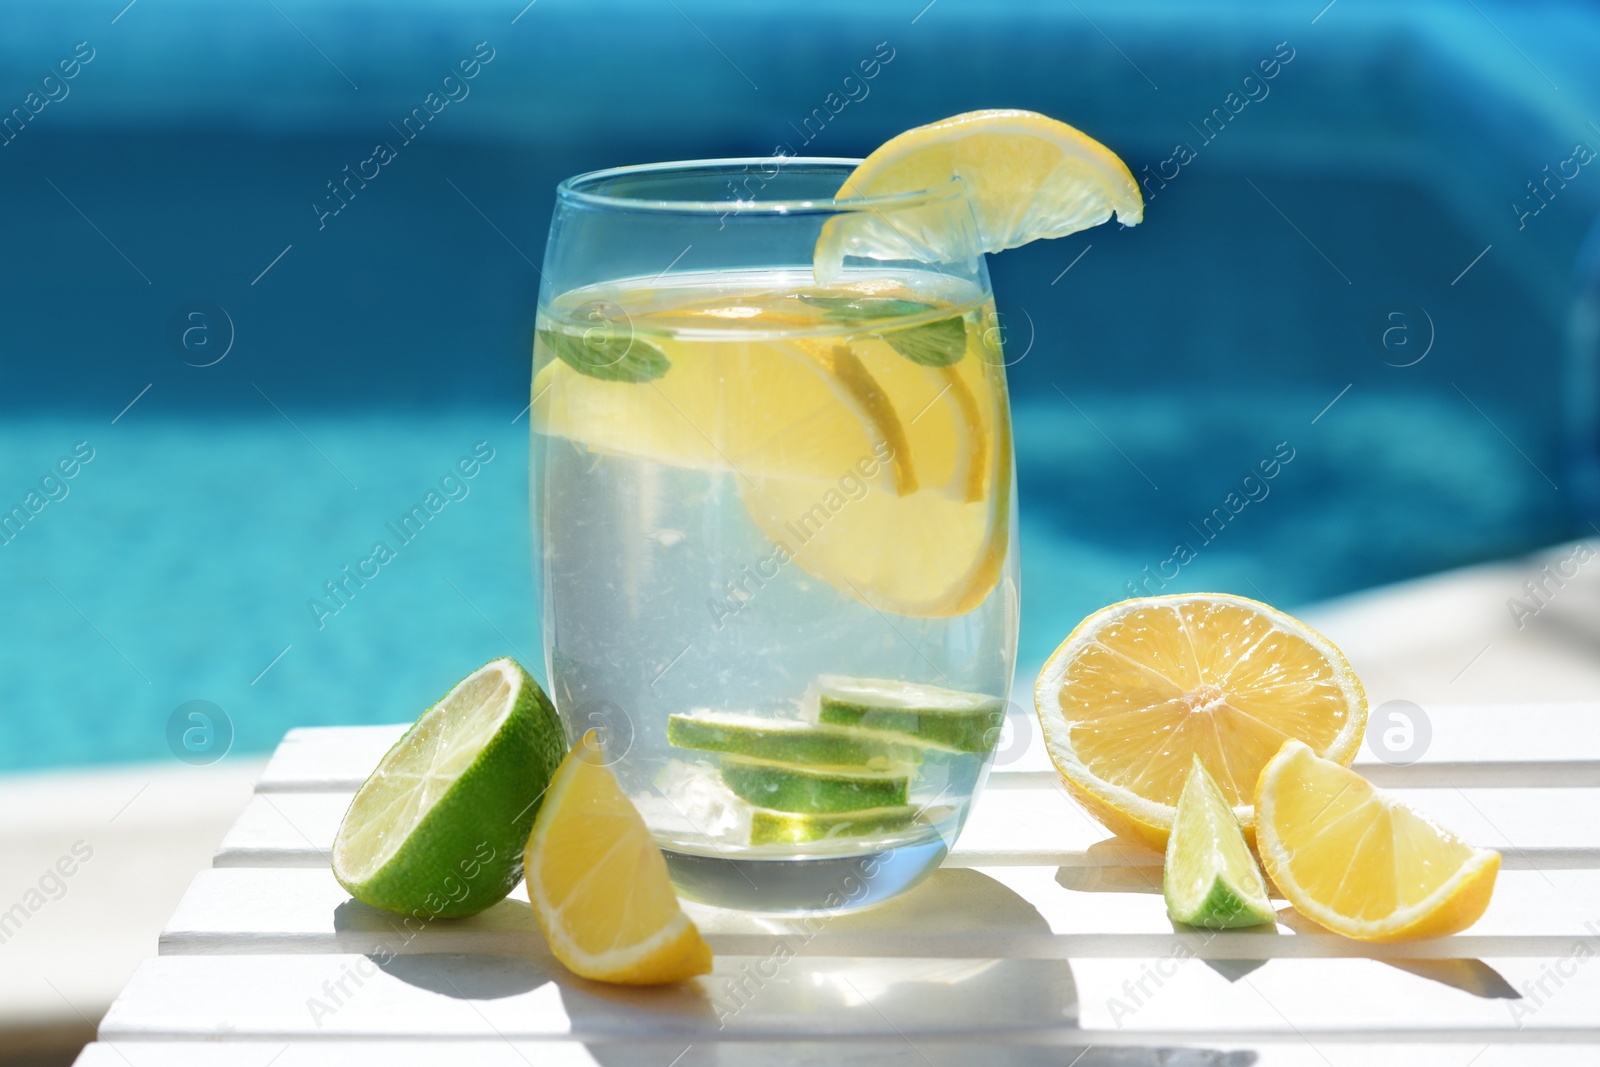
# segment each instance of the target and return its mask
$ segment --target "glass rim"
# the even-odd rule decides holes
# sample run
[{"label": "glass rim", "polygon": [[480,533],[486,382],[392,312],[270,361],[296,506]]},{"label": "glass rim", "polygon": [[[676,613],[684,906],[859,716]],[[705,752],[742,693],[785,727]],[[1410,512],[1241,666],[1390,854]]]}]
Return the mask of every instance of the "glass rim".
[{"label": "glass rim", "polygon": [[844,157],[761,156],[672,161],[621,166],[585,172],[562,180],[557,187],[557,199],[616,210],[688,215],[766,214],[770,215],[835,214],[911,206],[965,195],[964,181],[954,176],[941,186],[919,190],[846,198],[680,200],[622,197],[588,190],[584,187],[625,176],[667,174],[678,171],[712,171],[749,172],[752,167],[776,164],[781,168],[796,165],[847,167],[853,170],[863,160]]}]

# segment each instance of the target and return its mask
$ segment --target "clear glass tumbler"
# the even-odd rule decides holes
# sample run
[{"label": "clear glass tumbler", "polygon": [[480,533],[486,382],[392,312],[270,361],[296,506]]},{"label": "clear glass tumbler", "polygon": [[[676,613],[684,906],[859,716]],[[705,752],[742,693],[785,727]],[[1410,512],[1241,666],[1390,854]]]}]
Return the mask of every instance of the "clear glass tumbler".
[{"label": "clear glass tumbler", "polygon": [[1018,620],[1015,494],[1008,401],[989,280],[961,185],[889,197],[834,199],[856,160],[756,159],[657,164],[583,174],[560,184],[542,275],[531,400],[536,558],[551,692],[572,736],[597,726],[606,759],[663,848],[679,892],[708,904],[779,913],[843,910],[876,902],[918,883],[946,856],[985,777],[1010,694]]}]

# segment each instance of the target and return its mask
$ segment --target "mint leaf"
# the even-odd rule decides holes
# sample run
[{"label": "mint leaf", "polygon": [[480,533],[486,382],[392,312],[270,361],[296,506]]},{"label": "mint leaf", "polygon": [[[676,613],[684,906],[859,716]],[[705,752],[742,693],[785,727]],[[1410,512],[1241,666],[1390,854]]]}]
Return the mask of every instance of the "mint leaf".
[{"label": "mint leaf", "polygon": [[934,310],[934,305],[891,298],[867,297],[830,297],[801,295],[802,300],[822,310],[829,320],[845,324],[857,324],[869,321],[901,317]]},{"label": "mint leaf", "polygon": [[666,355],[654,346],[633,336],[623,337],[610,336],[598,341],[594,333],[582,336],[551,330],[538,330],[538,336],[555,355],[577,372],[597,379],[638,383],[652,381],[666,374],[671,365]]},{"label": "mint leaf", "polygon": [[923,366],[942,367],[953,365],[961,359],[966,351],[967,337],[964,320],[958,316],[881,334],[882,339],[904,357]]},{"label": "mint leaf", "polygon": [[[890,329],[877,335],[905,358],[924,366],[939,367],[953,365],[965,355],[967,337],[964,321],[959,315],[907,328]],[[935,310],[935,305],[892,298],[863,297],[851,298],[802,295],[801,299],[821,309],[829,320],[849,325],[908,316]]]}]

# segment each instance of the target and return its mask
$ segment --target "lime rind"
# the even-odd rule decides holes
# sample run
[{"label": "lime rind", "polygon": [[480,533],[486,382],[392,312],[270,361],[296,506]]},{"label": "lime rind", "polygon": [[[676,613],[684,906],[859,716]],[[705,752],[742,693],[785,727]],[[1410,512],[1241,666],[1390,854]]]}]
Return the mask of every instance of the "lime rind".
[{"label": "lime rind", "polygon": [[1242,828],[1223,794],[1196,755],[1180,795],[1165,858],[1163,889],[1170,917],[1178,923],[1213,929],[1232,929],[1276,923],[1276,915],[1267,896],[1264,879],[1244,837]]},{"label": "lime rind", "polygon": [[925,747],[897,734],[855,727],[704,711],[671,715],[667,719],[667,739],[673,747],[800,764],[886,770],[897,764],[922,763]]},{"label": "lime rind", "polygon": [[567,749],[564,732],[549,697],[514,659],[497,659],[469,675],[424,714],[390,750],[356,794],[336,836],[331,859],[334,876],[354,898],[366,904],[426,920],[474,915],[504,898],[521,878],[521,857],[544,791]]},{"label": "lime rind", "polygon": [[777,844],[800,844],[903,830],[915,823],[921,811],[919,807],[910,804],[832,814],[802,814],[761,807],[751,807],[750,844],[754,846]]},{"label": "lime rind", "polygon": [[1233,929],[1254,927],[1276,923],[1276,915],[1269,906],[1264,907],[1229,885],[1226,879],[1219,875],[1212,883],[1210,890],[1199,904],[1183,912],[1192,918],[1179,918],[1169,902],[1169,914],[1175,922],[1208,929]]},{"label": "lime rind", "polygon": [[734,794],[753,805],[799,814],[832,814],[903,805],[908,802],[913,770],[870,771],[833,767],[810,767],[724,755],[721,768],[723,781]]},{"label": "lime rind", "polygon": [[848,679],[830,677],[819,680],[818,716],[822,723],[865,728],[913,737],[923,742],[966,753],[985,755],[996,745],[1005,714],[1005,703],[994,697],[928,685],[892,680]]}]

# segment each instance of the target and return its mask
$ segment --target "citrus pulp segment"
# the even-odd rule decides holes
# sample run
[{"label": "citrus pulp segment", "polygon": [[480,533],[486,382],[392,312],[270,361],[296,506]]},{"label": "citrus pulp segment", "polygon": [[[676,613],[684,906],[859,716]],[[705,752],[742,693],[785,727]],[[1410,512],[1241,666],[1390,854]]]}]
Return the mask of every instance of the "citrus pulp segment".
[{"label": "citrus pulp segment", "polygon": [[640,816],[602,760],[594,731],[590,731],[567,755],[556,772],[525,848],[524,865],[530,902],[555,956],[576,974],[596,980],[624,984],[662,984],[710,972],[712,952],[680,906],[671,884],[665,859]]},{"label": "citrus pulp segment", "polygon": [[650,339],[671,363],[660,378],[642,381],[613,380],[583,373],[564,360],[549,355],[545,338],[536,342],[532,408],[536,432],[570,439],[593,451],[641,459],[670,466],[729,470],[745,477],[808,476],[839,477],[864,456],[888,455],[891,492],[910,491],[916,483],[910,452],[896,413],[879,391],[848,366],[777,337],[744,343],[691,341],[663,334]]},{"label": "citrus pulp segment", "polygon": [[1048,659],[1035,687],[1035,702],[1049,753],[1069,792],[1109,829],[1163,850],[1192,756],[1199,755],[1247,832],[1253,833],[1253,792],[1256,775],[1287,739],[1304,740],[1320,755],[1347,764],[1358,750],[1367,718],[1366,696],[1353,670],[1332,642],[1297,620],[1260,602],[1228,594],[1197,593],[1135,599],[1112,605],[1086,618]]},{"label": "citrus pulp segment", "polygon": [[724,755],[721,766],[722,780],[734,794],[753,805],[800,814],[831,814],[907,804],[914,770],[864,771],[847,768],[806,766]]},{"label": "citrus pulp segment", "polygon": [[906,735],[963,752],[984,754],[994,747],[1005,715],[1005,703],[997,698],[930,685],[890,680],[850,679],[829,676],[819,679],[819,717],[822,722],[864,727]]},{"label": "citrus pulp segment", "polygon": [[1178,803],[1163,868],[1163,890],[1170,918],[1179,923],[1215,929],[1246,927],[1274,923],[1276,916],[1268,898],[1264,880],[1229,803],[1205,769],[1198,756],[1194,757]]},{"label": "citrus pulp segment", "polygon": [[338,881],[358,900],[384,909],[432,918],[471,915],[501,900],[519,880],[521,853],[546,786],[565,750],[565,737],[551,702],[533,679],[512,659],[497,659],[467,677],[422,716],[390,750],[356,794],[340,826],[332,851],[332,867]]},{"label": "citrus pulp segment", "polygon": [[1352,770],[1318,756],[1304,743],[1289,741],[1261,771],[1256,792],[1257,839],[1263,864],[1279,890],[1306,918],[1345,936],[1365,941],[1391,942],[1454,934],[1478,920],[1489,904],[1500,863],[1499,852],[1474,847],[1377,789]]},{"label": "citrus pulp segment", "polygon": [[751,516],[769,539],[786,550],[800,567],[851,597],[888,613],[917,618],[949,617],[973,610],[995,589],[1004,567],[1011,531],[1012,449],[1002,368],[981,354],[982,345],[975,325],[969,331],[965,354],[954,364],[934,368],[909,361],[881,338],[868,338],[852,343],[857,356],[903,419],[919,491],[902,496],[886,490],[881,480],[841,483],[849,467],[819,478],[759,477],[740,482],[740,493]]},{"label": "citrus pulp segment", "polygon": [[768,760],[869,769],[887,769],[894,763],[922,763],[924,748],[894,734],[869,729],[705,711],[667,716],[667,741],[675,747],[730,754]]},{"label": "citrus pulp segment", "polygon": [[990,109],[961,114],[903,132],[876,149],[850,175],[835,196],[844,199],[939,190],[959,177],[978,231],[966,234],[937,198],[924,205],[845,213],[825,223],[815,251],[816,274],[824,280],[836,277],[846,256],[886,260],[960,261],[978,252],[997,252],[1038,240],[1064,236],[1117,218],[1126,227],[1142,221],[1143,202],[1137,183],[1121,159],[1099,142],[1071,126],[1034,112],[1011,109]]}]

